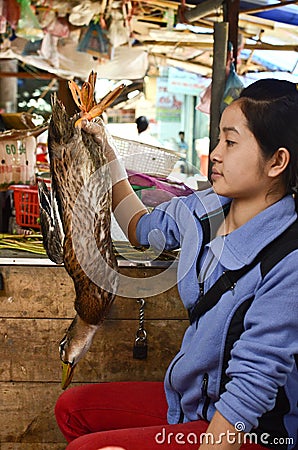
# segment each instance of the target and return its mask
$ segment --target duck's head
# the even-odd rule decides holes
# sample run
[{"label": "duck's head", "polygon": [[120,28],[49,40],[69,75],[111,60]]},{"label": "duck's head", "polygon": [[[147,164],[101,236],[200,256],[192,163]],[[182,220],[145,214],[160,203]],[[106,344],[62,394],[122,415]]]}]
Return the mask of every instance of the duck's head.
[{"label": "duck's head", "polygon": [[83,357],[89,349],[95,334],[99,326],[100,325],[92,325],[84,322],[77,314],[59,345],[60,358],[62,362],[62,382],[61,380],[62,389],[66,389],[71,382],[76,364],[83,358]]}]

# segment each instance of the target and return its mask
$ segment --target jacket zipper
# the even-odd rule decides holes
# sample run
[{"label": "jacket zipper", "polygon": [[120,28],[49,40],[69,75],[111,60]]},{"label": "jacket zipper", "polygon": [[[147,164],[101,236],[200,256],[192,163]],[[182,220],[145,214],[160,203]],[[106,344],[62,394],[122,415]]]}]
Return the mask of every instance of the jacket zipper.
[{"label": "jacket zipper", "polygon": [[200,272],[198,278],[200,295],[204,295],[204,281],[207,276],[209,270],[213,263],[216,258],[214,254],[212,254],[212,255],[208,262],[207,263],[206,267],[204,267],[206,261],[203,264],[204,272],[202,274],[202,270]]},{"label": "jacket zipper", "polygon": [[180,412],[178,423],[183,423],[184,421],[184,415],[183,411],[181,407],[181,396],[178,392],[179,396]]},{"label": "jacket zipper", "polygon": [[207,393],[209,376],[208,377],[208,373],[205,373],[203,378],[202,385],[202,396],[204,400],[204,406],[203,404],[202,414],[203,418],[207,421],[207,413],[210,402],[210,398]]},{"label": "jacket zipper", "polygon": [[181,407],[181,394],[173,387],[172,382],[172,374],[174,367],[178,362],[184,355],[185,354],[181,354],[177,360],[172,364],[169,374],[169,383],[173,390],[177,392],[179,396],[180,413],[178,423],[183,423],[184,418],[184,414]]}]

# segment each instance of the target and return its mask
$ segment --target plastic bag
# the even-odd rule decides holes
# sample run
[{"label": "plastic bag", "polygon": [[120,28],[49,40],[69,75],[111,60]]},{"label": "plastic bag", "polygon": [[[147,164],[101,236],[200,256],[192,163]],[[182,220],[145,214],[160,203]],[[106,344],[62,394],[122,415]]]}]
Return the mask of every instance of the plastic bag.
[{"label": "plastic bag", "polygon": [[207,114],[210,114],[211,99],[212,81],[202,92],[199,97],[200,98],[200,102],[196,105],[195,109]]},{"label": "plastic bag", "polygon": [[230,70],[226,83],[222,102],[221,103],[221,114],[225,108],[232,103],[232,101],[238,98],[244,86],[241,80],[237,74],[235,70],[235,66],[233,62],[230,65]]},{"label": "plastic bag", "polygon": [[39,53],[40,56],[46,60],[47,60],[50,65],[56,68],[59,68],[59,63],[58,42],[58,37],[48,33],[47,33],[42,41],[41,46]]},{"label": "plastic bag", "polygon": [[83,36],[78,45],[77,51],[89,53],[97,57],[108,57],[109,53],[109,42],[104,29],[103,31],[101,27],[98,23],[91,22],[86,32]]},{"label": "plastic bag", "polygon": [[126,44],[129,40],[129,30],[125,27],[124,23],[123,16],[119,11],[112,11],[111,14],[111,21],[108,32],[108,37],[110,42],[113,47],[118,47],[124,44]]},{"label": "plastic bag", "polygon": [[31,8],[30,0],[17,0],[21,7],[21,12],[17,27],[16,34],[18,36],[32,41],[39,40],[43,38],[44,34],[36,17],[34,13]]},{"label": "plastic bag", "polygon": [[[91,22],[93,17],[97,14],[100,9],[100,3],[89,0],[85,0],[84,2],[80,2],[77,6],[72,7],[69,17],[69,21],[71,25],[78,26],[82,26],[87,25]],[[60,10],[60,4],[59,7]]]},{"label": "plastic bag", "polygon": [[169,192],[174,196],[186,196],[193,193],[193,190],[182,182],[175,181],[171,181],[165,178],[157,177],[143,173],[136,172],[128,169],[127,171],[130,183],[134,185],[145,187],[155,187],[162,190]]},{"label": "plastic bag", "polygon": [[42,40],[37,40],[33,41],[27,41],[24,47],[22,52],[22,56],[27,56],[34,55],[36,56],[41,48]]},{"label": "plastic bag", "polygon": [[70,31],[68,22],[66,18],[62,18],[56,17],[45,29],[45,31],[53,36],[61,38],[65,38],[69,37]]}]

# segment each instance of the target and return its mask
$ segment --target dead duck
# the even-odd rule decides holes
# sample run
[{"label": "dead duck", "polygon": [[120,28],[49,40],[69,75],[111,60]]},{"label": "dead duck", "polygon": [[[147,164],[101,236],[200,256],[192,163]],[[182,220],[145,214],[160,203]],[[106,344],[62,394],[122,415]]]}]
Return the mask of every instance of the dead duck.
[{"label": "dead duck", "polygon": [[103,112],[106,107],[119,95],[124,86],[119,87],[108,95],[103,101],[96,105],[94,101],[94,92],[96,75],[91,72],[88,82],[84,83],[81,90],[73,82],[69,83],[72,94],[82,113],[72,118],[68,115],[62,102],[54,95],[52,99],[52,113],[48,133],[48,146],[52,184],[50,192],[44,183],[39,184],[40,219],[44,245],[49,258],[57,264],[63,263],[66,270],[73,281],[75,290],[74,306],[76,315],[60,343],[59,350],[62,363],[62,388],[64,389],[70,384],[75,366],[86,353],[98,328],[108,314],[116,293],[119,279],[116,259],[114,255],[110,229],[111,219],[111,189],[109,171],[104,154],[92,137],[79,127],[82,118],[92,119]]}]

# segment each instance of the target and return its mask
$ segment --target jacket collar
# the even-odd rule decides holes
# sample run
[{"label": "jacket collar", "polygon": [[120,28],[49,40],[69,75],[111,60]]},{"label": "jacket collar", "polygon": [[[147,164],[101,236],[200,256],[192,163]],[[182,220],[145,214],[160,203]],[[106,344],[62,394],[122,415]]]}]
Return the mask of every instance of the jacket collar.
[{"label": "jacket collar", "polygon": [[235,270],[251,262],[262,249],[290,226],[297,218],[294,201],[291,195],[287,195],[277,202],[264,210],[242,226],[225,237],[216,237],[210,244],[210,248],[220,261],[223,266],[230,270]]}]

